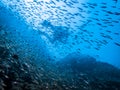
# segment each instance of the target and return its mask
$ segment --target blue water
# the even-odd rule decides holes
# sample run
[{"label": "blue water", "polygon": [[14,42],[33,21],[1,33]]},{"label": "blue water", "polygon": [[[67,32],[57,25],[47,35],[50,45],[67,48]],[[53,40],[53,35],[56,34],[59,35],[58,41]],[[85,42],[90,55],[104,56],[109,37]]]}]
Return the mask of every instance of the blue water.
[{"label": "blue water", "polygon": [[[67,64],[71,65],[74,72],[80,71],[78,69],[82,70],[79,66],[79,60],[86,59],[91,60],[92,63],[94,60],[110,64],[120,69],[120,0],[64,0],[10,0],[12,1],[6,0],[0,0],[0,24],[2,28],[0,32],[0,47],[6,47],[11,53],[13,58],[18,59],[19,58],[20,62],[32,61],[39,67],[44,69],[48,68],[54,72],[54,68],[57,72],[56,68],[49,66],[50,62],[57,67],[56,63],[60,62],[61,66],[65,67]],[[85,63],[87,62],[83,62],[83,64]],[[89,67],[84,67],[87,68]]]},{"label": "blue water", "polygon": [[[120,67],[120,56],[119,56],[119,53],[120,53],[120,46],[119,38],[120,38],[120,13],[119,14],[120,4],[119,0],[118,1],[114,1],[114,0],[109,1],[107,0],[103,2],[103,1],[95,1],[95,0],[89,1],[89,0],[84,0],[83,2],[82,0],[61,0],[60,2],[59,0],[46,0],[46,1],[38,0],[24,0],[24,1],[17,1],[17,0],[8,2],[7,0],[1,0],[0,4],[1,4],[1,8],[3,8],[4,10],[1,9],[1,14],[0,15],[2,21],[1,23],[4,23],[10,26],[10,27],[17,29],[16,32],[12,31],[11,32],[14,32],[15,34],[18,32],[22,35],[23,38],[22,39],[20,37],[19,35],[15,37],[18,37],[18,38],[16,38],[16,42],[19,42],[17,44],[19,44],[25,47],[24,43],[21,42],[21,41],[19,41],[20,38],[22,40],[24,38],[25,39],[27,37],[27,38],[30,38],[27,40],[29,43],[32,50],[30,52],[32,53],[33,52],[37,53],[38,54],[38,50],[35,51],[34,49],[41,49],[41,47],[44,47],[46,50],[41,50],[41,52],[47,52],[47,56],[51,56],[53,58],[57,60],[59,60],[63,58],[70,53],[79,52],[83,54],[91,55],[90,56],[95,57],[97,60],[103,61],[103,62],[107,62],[118,67]],[[38,32],[39,34],[33,35]],[[45,45],[38,45],[41,44],[41,43]],[[37,48],[35,47],[37,45],[38,47]],[[36,42],[35,40],[37,40]]]}]

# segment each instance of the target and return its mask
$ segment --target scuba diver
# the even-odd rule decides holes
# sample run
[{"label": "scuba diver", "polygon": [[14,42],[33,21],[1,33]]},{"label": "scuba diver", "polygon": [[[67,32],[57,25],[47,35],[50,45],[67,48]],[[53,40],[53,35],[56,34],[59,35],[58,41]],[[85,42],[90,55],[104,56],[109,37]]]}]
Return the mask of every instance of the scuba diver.
[{"label": "scuba diver", "polygon": [[48,38],[51,43],[53,43],[57,41],[58,41],[65,44],[67,41],[67,39],[69,35],[69,28],[68,28],[64,26],[55,26],[51,24],[52,23],[46,20],[45,20],[40,24],[43,26],[47,28],[50,28],[53,32],[52,31],[53,37],[50,37],[47,33],[40,31],[40,34],[44,35]]}]

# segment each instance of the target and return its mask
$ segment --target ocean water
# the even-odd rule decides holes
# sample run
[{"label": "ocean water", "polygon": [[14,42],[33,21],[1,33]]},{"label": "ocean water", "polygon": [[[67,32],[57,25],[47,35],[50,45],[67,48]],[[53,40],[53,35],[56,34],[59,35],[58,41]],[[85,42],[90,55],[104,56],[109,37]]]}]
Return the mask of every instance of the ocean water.
[{"label": "ocean water", "polygon": [[82,0],[1,0],[0,3],[0,90],[120,90],[120,1],[118,0]]}]

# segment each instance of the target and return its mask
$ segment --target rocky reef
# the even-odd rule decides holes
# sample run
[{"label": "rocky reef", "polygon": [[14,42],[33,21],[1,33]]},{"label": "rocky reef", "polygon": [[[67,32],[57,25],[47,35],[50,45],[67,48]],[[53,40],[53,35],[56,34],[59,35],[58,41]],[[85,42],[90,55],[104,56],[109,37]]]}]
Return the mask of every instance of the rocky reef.
[{"label": "rocky reef", "polygon": [[117,68],[109,64],[101,62],[96,61],[95,59],[89,56],[85,56],[79,55],[75,53],[72,53],[64,58],[63,60],[55,62],[55,61],[50,62],[52,61],[41,62],[41,66],[39,67],[36,66],[34,62],[30,61],[27,61],[21,62],[18,55],[16,54],[12,55],[9,50],[4,47],[0,47],[0,90],[119,90],[120,88],[120,70]]}]

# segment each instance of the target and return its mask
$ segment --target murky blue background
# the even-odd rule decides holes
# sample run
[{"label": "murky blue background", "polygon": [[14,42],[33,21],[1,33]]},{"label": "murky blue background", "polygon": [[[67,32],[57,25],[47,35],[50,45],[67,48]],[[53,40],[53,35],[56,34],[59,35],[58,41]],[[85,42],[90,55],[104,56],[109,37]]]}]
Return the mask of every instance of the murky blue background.
[{"label": "murky blue background", "polygon": [[40,58],[45,59],[62,60],[65,56],[70,54],[71,53],[79,53],[85,55],[89,55],[95,58],[100,61],[107,62],[115,66],[120,67],[120,1],[118,0],[104,0],[106,1],[98,0],[44,0],[1,0],[0,3],[0,24],[7,26],[7,34],[3,32],[1,34],[5,35],[9,43],[6,46],[11,49],[13,53],[14,53],[18,52],[21,57],[19,58],[28,58],[26,59],[32,58],[36,61],[34,62],[40,63]]}]

